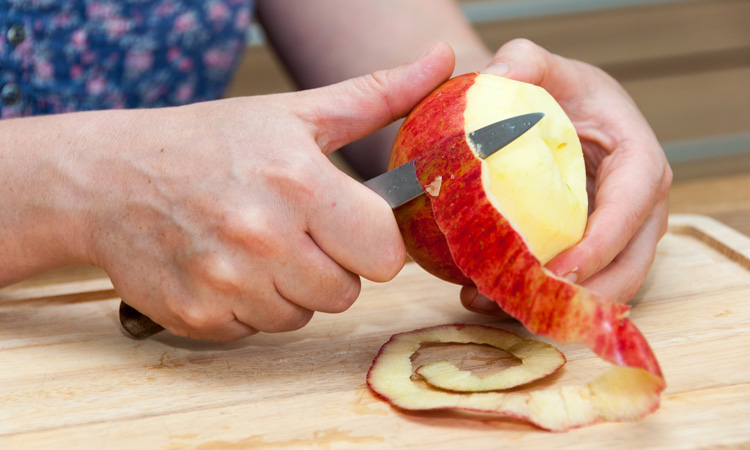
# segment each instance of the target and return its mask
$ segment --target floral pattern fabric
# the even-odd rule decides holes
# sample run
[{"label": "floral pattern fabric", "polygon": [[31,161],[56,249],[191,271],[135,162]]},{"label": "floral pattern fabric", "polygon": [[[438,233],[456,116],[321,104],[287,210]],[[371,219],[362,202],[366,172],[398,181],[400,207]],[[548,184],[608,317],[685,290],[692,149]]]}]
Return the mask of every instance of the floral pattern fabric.
[{"label": "floral pattern fabric", "polygon": [[247,31],[251,18],[253,0],[0,0],[0,97],[2,118],[98,109],[155,107],[186,104],[221,97],[245,46]]}]

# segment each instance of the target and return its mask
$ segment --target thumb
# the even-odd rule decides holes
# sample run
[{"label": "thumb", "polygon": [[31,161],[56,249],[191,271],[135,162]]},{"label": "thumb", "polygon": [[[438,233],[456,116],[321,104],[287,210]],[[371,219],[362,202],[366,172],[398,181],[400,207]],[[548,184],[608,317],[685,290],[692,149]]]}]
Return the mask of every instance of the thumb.
[{"label": "thumb", "polygon": [[557,99],[563,98],[568,94],[565,90],[569,87],[569,83],[562,82],[573,79],[574,74],[570,72],[571,68],[570,64],[565,64],[565,59],[548,51],[527,39],[520,38],[509,41],[498,50],[490,63],[482,72],[491,73],[515,80],[537,85],[544,88]]},{"label": "thumb", "polygon": [[389,70],[380,71],[325,87],[296,93],[293,107],[298,117],[311,125],[317,143],[326,155],[349,143],[361,138],[378,130],[406,115],[417,103],[450,77],[454,69],[455,57],[452,49],[446,43],[437,43],[414,61]]}]

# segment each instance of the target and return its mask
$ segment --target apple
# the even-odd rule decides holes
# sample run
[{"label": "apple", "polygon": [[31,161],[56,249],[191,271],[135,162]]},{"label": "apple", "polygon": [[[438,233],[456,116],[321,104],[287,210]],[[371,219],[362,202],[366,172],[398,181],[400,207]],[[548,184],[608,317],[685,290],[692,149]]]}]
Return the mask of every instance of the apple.
[{"label": "apple", "polygon": [[[586,175],[581,145],[571,121],[553,98],[539,87],[491,75],[469,74],[447,82],[418,106],[407,119],[400,130],[391,153],[390,168],[431,155],[442,158],[458,149],[475,150],[465,134],[495,122],[525,113],[544,112],[546,117],[522,136],[486,159],[481,175],[481,182],[490,201],[521,234],[529,249],[543,264],[581,239],[587,219]],[[446,244],[444,235],[436,226],[428,197],[422,196],[396,210],[397,218],[413,259],[428,271],[446,280],[466,284],[471,283],[455,265]],[[444,171],[433,175],[424,187],[431,197],[438,193],[446,177]],[[451,171],[447,178],[456,177]]]},{"label": "apple", "polygon": [[[420,184],[428,193],[394,210],[410,256],[430,273],[451,282],[476,285],[481,293],[494,301],[533,333],[549,337],[560,343],[572,342],[586,345],[602,358],[618,366],[599,380],[598,388],[634,394],[629,398],[626,394],[618,414],[598,416],[590,420],[640,417],[657,408],[665,382],[656,358],[643,335],[628,318],[629,307],[604,298],[554,275],[544,268],[544,263],[579,240],[585,227],[587,208],[585,170],[581,148],[574,127],[556,101],[542,88],[488,74],[471,73],[448,80],[416,106],[406,118],[395,139],[389,165],[395,167],[413,160]],[[466,135],[484,125],[516,115],[542,111],[546,116],[522,137],[483,161]]]}]

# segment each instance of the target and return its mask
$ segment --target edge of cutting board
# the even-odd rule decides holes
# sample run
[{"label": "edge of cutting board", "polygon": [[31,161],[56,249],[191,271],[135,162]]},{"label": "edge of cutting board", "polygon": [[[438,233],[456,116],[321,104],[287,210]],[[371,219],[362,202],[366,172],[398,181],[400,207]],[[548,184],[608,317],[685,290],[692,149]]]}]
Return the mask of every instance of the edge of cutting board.
[{"label": "edge of cutting board", "polygon": [[728,226],[714,219],[707,216],[691,214],[674,214],[669,217],[668,233],[678,235],[686,235],[698,240],[727,257],[744,268],[750,271],[750,238]]}]

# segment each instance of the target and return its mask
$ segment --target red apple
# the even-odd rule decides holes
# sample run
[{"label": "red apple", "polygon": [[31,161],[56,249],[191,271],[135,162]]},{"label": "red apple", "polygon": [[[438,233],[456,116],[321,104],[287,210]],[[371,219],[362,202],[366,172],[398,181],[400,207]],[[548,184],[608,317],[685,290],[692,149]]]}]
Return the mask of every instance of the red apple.
[{"label": "red apple", "polygon": [[[585,227],[586,201],[582,153],[573,126],[551,96],[541,88],[491,75],[472,73],[451,79],[423,100],[406,118],[394,142],[390,164],[392,168],[414,159],[418,180],[428,193],[396,210],[395,214],[411,257],[428,271],[443,279],[462,284],[474,284],[483,295],[495,301],[533,333],[547,336],[561,343],[573,342],[586,345],[605,360],[622,367],[600,378],[600,387],[628,386],[633,395],[619,415],[603,417],[639,417],[657,408],[665,383],[657,361],[646,340],[627,316],[630,307],[600,297],[545,270],[542,264],[579,240]],[[483,125],[512,116],[532,112],[543,112],[547,115],[523,137],[486,160],[480,159],[466,135]],[[495,167],[490,159],[495,157],[504,160]]]}]

